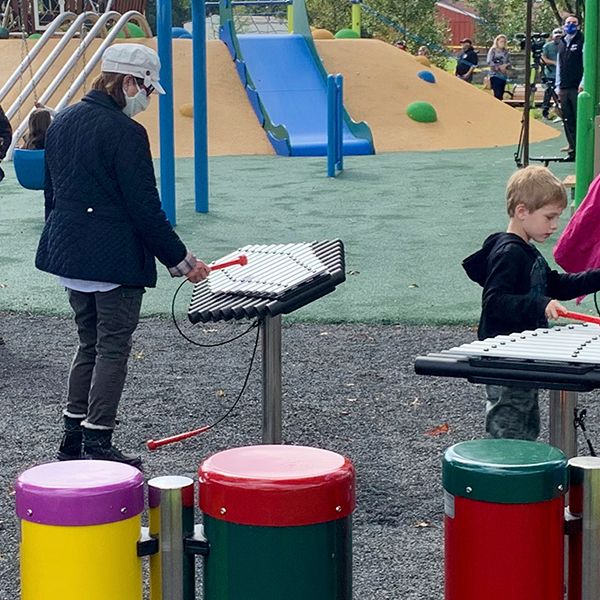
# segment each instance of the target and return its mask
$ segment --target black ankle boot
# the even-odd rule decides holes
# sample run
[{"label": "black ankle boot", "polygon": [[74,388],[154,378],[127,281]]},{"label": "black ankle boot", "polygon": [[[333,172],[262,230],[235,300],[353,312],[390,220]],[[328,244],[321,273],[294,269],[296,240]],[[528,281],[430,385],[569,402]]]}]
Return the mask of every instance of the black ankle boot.
[{"label": "black ankle boot", "polygon": [[82,458],[82,436],[83,438],[81,423],[84,418],[75,418],[64,416],[64,432],[57,455],[58,461],[77,460]]},{"label": "black ankle boot", "polygon": [[122,453],[119,449],[112,445],[112,438],[113,430],[91,429],[83,426],[83,458],[88,459],[105,460],[123,463],[142,470],[142,462],[140,456],[133,456]]}]

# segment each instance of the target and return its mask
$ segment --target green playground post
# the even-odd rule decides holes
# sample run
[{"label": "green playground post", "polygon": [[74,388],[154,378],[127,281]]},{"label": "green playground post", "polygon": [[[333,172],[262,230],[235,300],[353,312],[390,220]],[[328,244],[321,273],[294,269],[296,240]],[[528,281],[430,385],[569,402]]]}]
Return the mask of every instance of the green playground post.
[{"label": "green playground post", "polygon": [[362,0],[351,0],[352,4],[352,30],[356,32],[360,37],[361,33],[361,4]]},{"label": "green playground post", "polygon": [[293,3],[289,3],[287,6],[288,31],[291,35],[294,31],[294,16]]},{"label": "green playground post", "polygon": [[576,178],[574,209],[578,208],[586,194],[589,186],[594,176],[594,154],[595,134],[594,130],[595,112],[594,108],[595,104],[589,91],[583,91],[578,94],[577,112],[576,166],[575,164]]},{"label": "green playground post", "polygon": [[587,0],[585,4],[585,21],[584,34],[585,38],[584,59],[584,66],[585,90],[578,95],[577,116],[576,167],[575,209],[579,206],[586,194],[590,184],[594,177],[594,148],[596,143],[594,122],[598,112],[598,96],[600,71],[598,67],[598,54],[600,47],[600,24],[599,20],[600,8],[597,0]]}]

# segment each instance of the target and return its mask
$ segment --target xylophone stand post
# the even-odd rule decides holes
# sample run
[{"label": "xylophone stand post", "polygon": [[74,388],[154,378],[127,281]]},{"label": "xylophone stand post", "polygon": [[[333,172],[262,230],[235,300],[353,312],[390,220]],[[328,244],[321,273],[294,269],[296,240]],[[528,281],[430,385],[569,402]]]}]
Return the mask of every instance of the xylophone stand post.
[{"label": "xylophone stand post", "polygon": [[263,369],[263,423],[262,440],[264,444],[280,444],[282,440],[282,418],[281,395],[282,386],[281,367],[281,314],[273,317],[267,316],[262,319],[262,347]]},{"label": "xylophone stand post", "polygon": [[550,390],[549,409],[549,443],[553,446],[557,447],[562,450],[568,459],[577,456],[577,433],[574,424],[575,413],[578,401],[578,396],[577,392],[568,391]]}]

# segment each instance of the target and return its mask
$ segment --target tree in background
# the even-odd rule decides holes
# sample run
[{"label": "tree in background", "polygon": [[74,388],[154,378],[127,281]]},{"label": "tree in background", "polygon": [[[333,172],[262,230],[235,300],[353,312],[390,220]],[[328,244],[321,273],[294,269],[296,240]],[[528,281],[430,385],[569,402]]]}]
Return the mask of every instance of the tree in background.
[{"label": "tree in background", "polygon": [[[489,46],[496,35],[501,33],[506,35],[509,40],[514,40],[516,34],[524,32],[525,28],[527,2],[522,0],[470,0],[470,3],[482,19],[477,25],[476,40],[476,45]],[[550,33],[552,29],[562,24],[565,14],[579,14],[583,6],[583,2],[576,0],[535,0],[533,6],[533,31]]]},{"label": "tree in background", "polygon": [[565,13],[575,15],[579,17],[583,16],[585,0],[547,0],[558,24],[562,24]]},{"label": "tree in background", "polygon": [[[181,27],[186,22],[191,21],[191,7],[190,0],[172,0],[172,22],[174,27]],[[148,21],[154,35],[156,35],[156,0],[147,0],[145,15]]]},{"label": "tree in background", "polygon": [[349,0],[306,0],[307,8],[311,25],[317,28],[321,28],[326,29],[335,33],[341,29],[348,28],[351,26],[351,4]]},{"label": "tree in background", "polygon": [[[363,37],[375,37],[391,42],[397,39],[407,40],[409,50],[414,53],[422,44],[429,48],[434,59],[445,53],[444,47],[448,37],[448,30],[445,22],[437,18],[435,0],[365,0],[363,7]],[[341,29],[351,27],[351,4],[349,0],[306,0],[311,26],[328,29],[334,33]]]}]

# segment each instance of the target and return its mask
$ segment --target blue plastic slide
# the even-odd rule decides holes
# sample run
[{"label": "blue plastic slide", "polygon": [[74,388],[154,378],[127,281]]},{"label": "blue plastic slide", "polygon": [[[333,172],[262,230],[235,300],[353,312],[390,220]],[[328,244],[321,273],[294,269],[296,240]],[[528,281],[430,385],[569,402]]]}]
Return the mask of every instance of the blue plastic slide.
[{"label": "blue plastic slide", "polygon": [[[327,95],[326,82],[316,64],[305,38],[301,35],[263,35],[238,35],[237,39],[247,71],[251,76],[254,87],[272,123],[285,126],[289,136],[289,144],[292,156],[324,156],[327,152]],[[344,125],[343,143],[345,155],[361,155],[374,153],[370,140],[354,137],[348,126]]]}]

